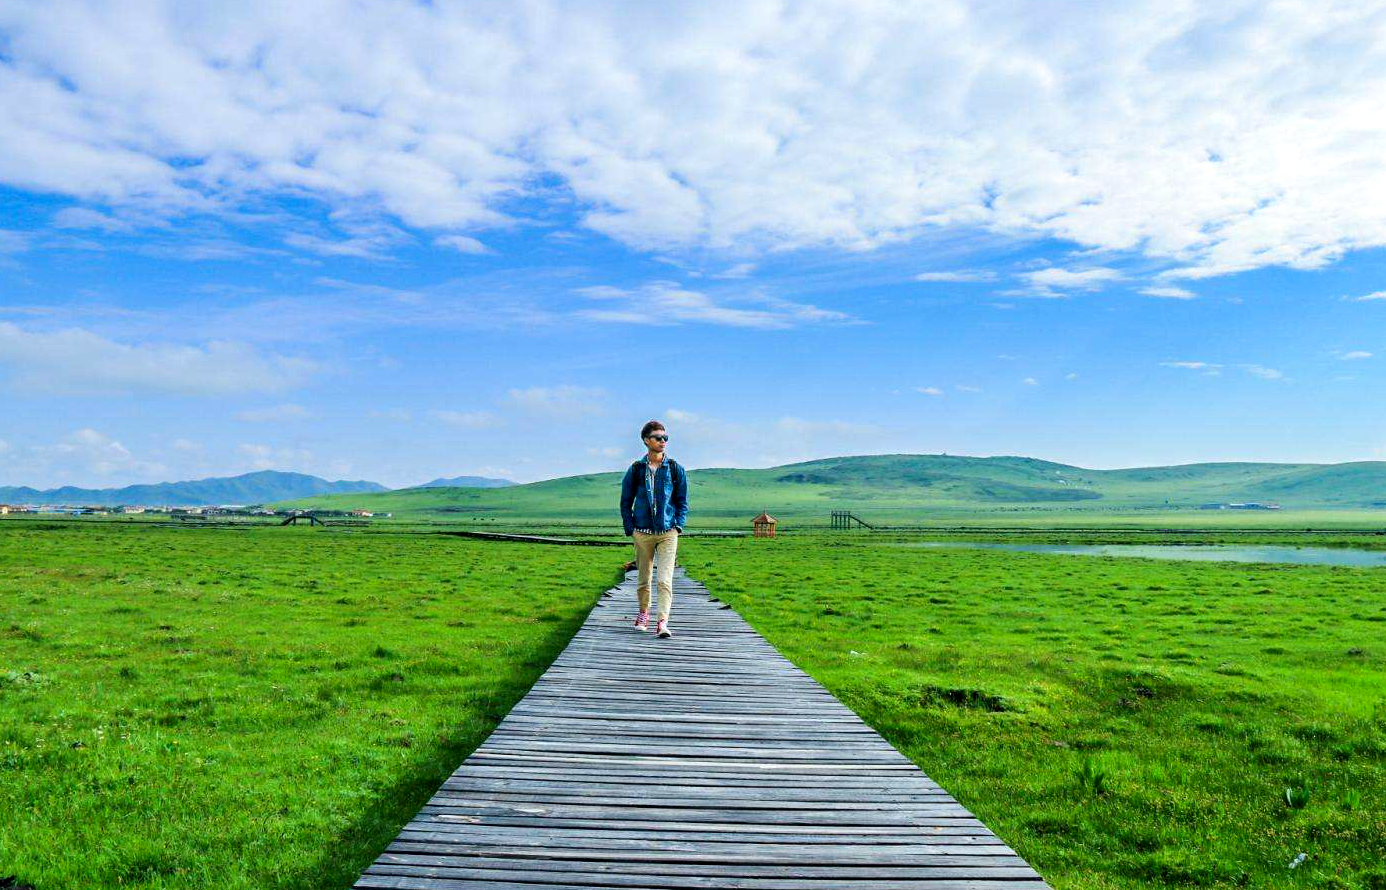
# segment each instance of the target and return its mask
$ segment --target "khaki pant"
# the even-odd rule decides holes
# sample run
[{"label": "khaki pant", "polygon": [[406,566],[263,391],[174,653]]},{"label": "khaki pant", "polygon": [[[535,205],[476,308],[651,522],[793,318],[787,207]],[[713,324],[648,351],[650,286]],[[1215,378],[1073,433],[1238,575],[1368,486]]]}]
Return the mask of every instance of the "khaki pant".
[{"label": "khaki pant", "polygon": [[672,584],[678,536],[677,530],[671,529],[661,533],[651,534],[635,530],[633,534],[638,573],[637,595],[640,611],[647,611],[650,605],[651,591],[652,560],[658,559],[657,583],[658,593],[658,606],[657,619],[663,620],[668,618],[672,602],[673,589]]}]

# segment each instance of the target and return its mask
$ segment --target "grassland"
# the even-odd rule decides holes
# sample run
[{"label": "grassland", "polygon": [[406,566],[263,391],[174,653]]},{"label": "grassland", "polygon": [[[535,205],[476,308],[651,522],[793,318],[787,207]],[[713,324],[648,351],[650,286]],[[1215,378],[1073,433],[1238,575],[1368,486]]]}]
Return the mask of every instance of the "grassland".
[{"label": "grassland", "polygon": [[0,521],[0,872],[41,889],[116,888],[345,888],[520,697],[567,641],[591,603],[616,578],[613,550],[486,543],[433,535],[381,535],[289,528],[206,529],[157,527],[146,523]]},{"label": "grassland", "polygon": [[[627,550],[482,542],[421,533],[271,527],[167,528],[145,522],[0,520],[0,814],[0,870],[46,890],[95,887],[339,888],[347,887],[555,656]],[[920,535],[802,533],[773,540],[689,536],[680,547],[681,563],[993,827],[1060,890],[1210,887],[1386,889],[1386,570],[1169,562],[892,546]],[[1382,535],[1307,533],[1289,528],[1173,534],[1155,529],[1034,529],[968,535],[1003,540],[1185,541],[1252,540],[1382,546]]]},{"label": "grassland", "polygon": [[[1203,887],[1386,887],[1386,580],[1381,571],[1304,566],[1187,563],[957,550],[906,550],[866,541],[808,535],[783,539],[689,540],[679,559],[787,655],[823,683],[997,831],[1061,890]],[[1302,851],[1308,858],[1294,870],[1288,865]]]}]

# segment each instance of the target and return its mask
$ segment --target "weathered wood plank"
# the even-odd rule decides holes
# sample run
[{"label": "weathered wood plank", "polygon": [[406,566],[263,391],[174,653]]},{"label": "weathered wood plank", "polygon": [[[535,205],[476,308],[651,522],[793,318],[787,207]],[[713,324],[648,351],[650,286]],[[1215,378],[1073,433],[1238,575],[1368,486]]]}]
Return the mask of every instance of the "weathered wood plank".
[{"label": "weathered wood plank", "polygon": [[1048,890],[1039,875],[967,810],[821,686],[785,659],[735,613],[709,596],[705,588],[676,570],[673,640],[660,640],[633,629],[634,575],[604,594],[563,653],[477,750],[445,782],[354,886],[424,890],[545,890],[738,888],[747,890],[887,890]]}]

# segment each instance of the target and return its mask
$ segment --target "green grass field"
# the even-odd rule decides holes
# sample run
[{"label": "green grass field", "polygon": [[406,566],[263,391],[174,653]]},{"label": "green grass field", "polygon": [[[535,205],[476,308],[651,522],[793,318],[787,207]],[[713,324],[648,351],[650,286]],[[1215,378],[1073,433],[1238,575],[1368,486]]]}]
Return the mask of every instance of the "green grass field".
[{"label": "green grass field", "polygon": [[[1213,564],[954,550],[906,550],[855,539],[806,536],[788,539],[689,540],[679,559],[792,660],[818,679],[1014,846],[1057,888],[1290,887],[1386,888],[1386,571],[1307,566]],[[1309,857],[1294,871],[1287,866],[1302,851]]]},{"label": "green grass field", "polygon": [[[628,550],[483,542],[430,534],[330,528],[169,528],[139,522],[0,520],[0,849],[0,879],[10,874],[43,890],[78,888],[341,888],[349,885],[560,650]],[[988,823],[1060,890],[1208,887],[1386,887],[1386,570],[1168,562],[890,546],[913,535],[802,533],[772,540],[688,536],[679,549],[684,566]],[[1242,540],[1217,528],[1195,535],[1119,529],[1078,533],[1038,529],[978,536],[1051,540]],[[1279,542],[1382,545],[1379,534],[1305,534],[1286,527],[1249,536]]]},{"label": "green grass field", "polygon": [[612,549],[487,543],[433,535],[373,535],[302,528],[168,529],[140,523],[0,521],[0,879],[11,875],[42,890],[89,888],[346,888],[535,680],[570,637],[595,597],[618,578]]}]

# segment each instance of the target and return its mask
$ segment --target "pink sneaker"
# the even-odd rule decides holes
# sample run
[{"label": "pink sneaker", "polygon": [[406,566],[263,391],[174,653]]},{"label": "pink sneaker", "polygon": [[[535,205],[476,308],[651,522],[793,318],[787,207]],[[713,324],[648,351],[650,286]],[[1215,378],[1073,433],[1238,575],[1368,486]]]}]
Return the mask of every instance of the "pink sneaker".
[{"label": "pink sneaker", "polygon": [[649,615],[647,610],[638,613],[634,623],[635,628],[642,631],[648,630]]},{"label": "pink sneaker", "polygon": [[670,638],[672,634],[668,626],[668,622],[667,618],[660,618],[657,623],[657,628],[656,635],[660,638]]}]

